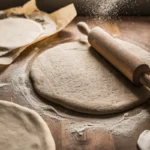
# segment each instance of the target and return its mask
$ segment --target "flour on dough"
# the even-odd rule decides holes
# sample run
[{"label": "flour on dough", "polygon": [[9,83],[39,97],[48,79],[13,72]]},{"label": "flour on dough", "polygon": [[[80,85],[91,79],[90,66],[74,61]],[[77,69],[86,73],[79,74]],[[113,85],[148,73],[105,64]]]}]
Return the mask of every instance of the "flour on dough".
[{"label": "flour on dough", "polygon": [[3,150],[55,150],[55,144],[53,138],[49,129],[47,125],[41,117],[34,111],[29,109],[10,102],[0,101],[0,149]]},{"label": "flour on dough", "polygon": [[9,18],[1,20],[0,21],[0,55],[3,55],[9,51],[9,50],[16,49],[16,48],[24,46],[34,41],[35,40],[44,32],[42,26],[38,23],[32,20],[23,18]]},{"label": "flour on dough", "polygon": [[[111,65],[99,54],[94,50],[89,48],[87,43],[84,43],[77,41],[58,45],[58,46],[47,50],[38,56],[38,57],[33,64],[31,71],[31,78],[33,82],[34,87],[37,93],[48,100],[61,105],[69,109],[80,112],[84,113],[93,114],[107,114],[121,112],[126,111],[138,105],[143,103],[150,98],[150,93],[149,89],[143,86],[139,87],[134,86],[131,82],[118,71]],[[124,41],[118,40],[120,44],[129,48],[134,53],[143,60],[150,65],[150,54],[138,47],[130,43]]]}]

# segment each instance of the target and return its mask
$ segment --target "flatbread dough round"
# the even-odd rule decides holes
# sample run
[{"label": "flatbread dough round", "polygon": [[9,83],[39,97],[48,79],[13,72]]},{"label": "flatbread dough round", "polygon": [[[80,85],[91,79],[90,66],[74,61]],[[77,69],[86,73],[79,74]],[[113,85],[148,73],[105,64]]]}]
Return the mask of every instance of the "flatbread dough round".
[{"label": "flatbread dough round", "polygon": [[[99,54],[93,49],[89,49],[88,45],[78,42],[72,42],[68,43],[65,43],[50,49],[44,52],[37,58],[33,64],[31,71],[31,78],[33,82],[36,92],[48,100],[58,104],[62,105],[67,108],[80,112],[91,114],[107,114],[120,112],[128,110],[146,101],[150,96],[150,90],[144,86],[140,87],[136,87],[118,71],[110,64]],[[134,45],[123,41],[117,40],[122,44],[130,49],[139,57],[150,65],[150,55],[149,53]]]},{"label": "flatbread dough round", "polygon": [[3,150],[55,150],[55,144],[53,138],[49,129],[47,125],[41,117],[34,111],[29,109],[10,102],[0,101],[0,149]]},{"label": "flatbread dough round", "polygon": [[6,19],[0,20],[0,48],[1,53],[5,51],[10,49],[14,49],[28,44],[34,41],[35,40],[44,32],[42,26],[38,23],[34,21],[29,19],[19,18],[8,18]]}]

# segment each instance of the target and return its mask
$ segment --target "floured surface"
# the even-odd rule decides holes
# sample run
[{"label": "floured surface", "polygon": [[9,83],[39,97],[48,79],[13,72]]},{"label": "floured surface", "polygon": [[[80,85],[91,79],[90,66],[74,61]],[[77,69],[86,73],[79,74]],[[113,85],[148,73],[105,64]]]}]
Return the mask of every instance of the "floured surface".
[{"label": "floured surface", "polygon": [[[99,140],[92,140],[96,137],[98,139],[102,137],[101,133],[102,129],[112,132],[116,150],[137,150],[136,146],[137,140],[140,134],[145,130],[150,128],[150,106],[148,102],[141,106],[131,110],[126,113],[121,113],[112,115],[88,115],[70,110],[53,103],[44,101],[42,97],[37,94],[33,88],[32,83],[29,77],[29,71],[32,63],[35,58],[33,54],[37,54],[37,51],[28,48],[21,56],[0,75],[0,80],[3,84],[0,88],[1,93],[0,95],[1,99],[10,100],[14,102],[35,110],[42,116],[49,126],[52,132],[58,149],[66,149],[75,148],[83,149],[83,141],[86,135],[85,147],[92,147],[91,149],[97,148],[99,144]],[[144,43],[149,43],[148,39],[149,32],[148,27],[148,23],[140,18],[133,18],[133,17],[123,26],[121,26],[120,37],[124,36],[127,40],[131,42],[131,38],[130,35],[134,35],[135,39],[137,36],[141,40],[142,47]],[[66,32],[63,32],[63,36],[59,36],[59,42],[65,38],[70,37],[76,36],[77,32],[75,23],[70,25],[64,30],[70,32],[70,26],[71,28],[72,34],[66,34]],[[99,20],[91,21],[93,19],[86,19],[85,17],[81,17],[80,20],[94,24],[90,25],[92,26],[95,24],[101,24]],[[139,30],[146,36],[140,35],[139,37],[139,32],[135,32],[138,30],[129,30],[131,27],[135,28],[139,26],[138,22],[141,23]],[[92,130],[92,133],[88,136],[86,131],[90,129]],[[51,46],[51,42],[47,42],[50,46],[45,45],[44,49],[49,49],[47,48]],[[78,38],[84,38],[81,33]],[[137,19],[137,20],[133,27],[132,23]],[[125,24],[120,22],[116,25]],[[146,48],[149,52],[148,46],[145,45]],[[39,47],[42,52],[44,48]],[[133,42],[140,44],[136,40]],[[66,133],[66,128],[68,129],[68,133]],[[77,16],[76,20],[80,21]],[[94,129],[97,128],[100,132]],[[146,28],[148,30],[143,30]],[[131,31],[127,33],[126,31]],[[96,145],[97,147],[92,146]],[[65,127],[65,129],[62,128]],[[68,143],[68,145],[65,144]],[[72,145],[72,147],[69,146]]]},{"label": "floured surface", "polygon": [[[89,50],[87,44],[76,42],[69,43],[63,44],[48,50],[41,54],[35,61],[32,67],[31,74],[32,79],[36,92],[47,99],[55,103],[61,104],[65,107],[76,111],[81,112],[92,114],[106,114],[119,112],[127,110],[136,106],[146,101],[150,96],[150,92],[147,88],[143,87],[136,87],[129,81],[119,72],[106,61],[98,54],[93,50]],[[126,42],[120,41],[120,43],[128,47],[138,56],[150,65],[150,54],[138,47],[133,45]]]},{"label": "floured surface", "polygon": [[13,103],[8,102],[0,101],[0,129],[1,133],[0,140],[0,149],[7,150],[55,150],[55,146],[53,138],[50,131],[48,127],[41,117],[35,112],[31,110]]},{"label": "floured surface", "polygon": [[21,47],[30,43],[37,39],[40,35],[44,32],[42,26],[34,21],[29,19],[17,18],[9,18],[1,20],[0,21],[0,48],[0,55],[4,54],[4,52],[10,49],[14,49],[20,47]]}]

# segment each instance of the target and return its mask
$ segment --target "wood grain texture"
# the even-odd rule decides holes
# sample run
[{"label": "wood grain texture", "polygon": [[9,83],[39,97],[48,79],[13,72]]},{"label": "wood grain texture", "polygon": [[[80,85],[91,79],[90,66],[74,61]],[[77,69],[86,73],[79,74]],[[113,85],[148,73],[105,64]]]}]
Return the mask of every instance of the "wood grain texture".
[{"label": "wood grain texture", "polygon": [[97,128],[93,129],[93,128],[86,129],[82,131],[78,132],[72,132],[72,134],[70,134],[70,130],[68,130],[68,124],[66,124],[64,123],[62,127],[62,138],[63,136],[62,142],[62,146],[63,146],[62,150],[81,150],[79,149],[86,150],[115,150],[114,144],[113,143],[113,139],[111,135],[108,131],[106,131],[103,129]]}]

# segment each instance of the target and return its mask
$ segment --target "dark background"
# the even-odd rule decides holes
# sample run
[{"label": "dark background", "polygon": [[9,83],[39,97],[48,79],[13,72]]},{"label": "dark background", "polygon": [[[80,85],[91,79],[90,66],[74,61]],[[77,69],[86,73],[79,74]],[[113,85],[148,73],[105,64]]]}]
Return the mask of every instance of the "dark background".
[{"label": "dark background", "polygon": [[[125,0],[129,2],[120,8],[119,14],[122,15],[150,15],[150,0]],[[82,0],[37,0],[37,4],[40,9],[45,11],[50,12],[54,11],[64,6],[73,2],[74,2],[77,9],[79,15],[87,15],[87,14],[84,10],[79,7],[78,3],[82,2],[80,1]],[[0,9],[6,9],[12,7],[23,5],[28,0],[0,0]],[[133,4],[137,3],[136,4],[136,5]]]}]

